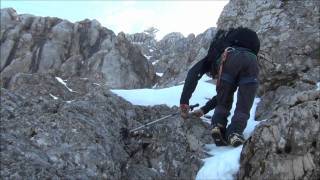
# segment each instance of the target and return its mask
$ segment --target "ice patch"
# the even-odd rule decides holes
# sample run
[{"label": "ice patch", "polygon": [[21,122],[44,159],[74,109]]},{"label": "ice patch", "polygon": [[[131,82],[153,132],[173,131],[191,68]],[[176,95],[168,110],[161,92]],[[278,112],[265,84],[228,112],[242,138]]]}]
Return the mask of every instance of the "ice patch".
[{"label": "ice patch", "polygon": [[317,89],[315,90],[320,90],[320,82],[318,82],[317,85]]}]

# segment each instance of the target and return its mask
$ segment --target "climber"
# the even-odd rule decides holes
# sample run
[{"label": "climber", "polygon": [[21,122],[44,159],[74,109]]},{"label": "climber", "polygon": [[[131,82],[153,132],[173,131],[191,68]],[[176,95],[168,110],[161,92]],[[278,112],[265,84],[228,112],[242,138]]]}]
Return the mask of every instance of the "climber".
[{"label": "climber", "polygon": [[[218,146],[231,145],[236,147],[244,143],[243,133],[250,115],[250,110],[253,104],[254,98],[258,87],[258,83],[257,79],[259,71],[258,66],[257,57],[260,47],[260,42],[256,32],[248,28],[242,27],[232,28],[226,30],[218,30],[210,46],[207,56],[194,65],[189,71],[186,78],[182,94],[180,100],[180,107],[181,117],[185,119],[189,117],[189,100],[197,85],[197,83],[204,73],[210,73],[212,77],[217,77],[217,81],[216,86],[217,96],[208,101],[204,106],[191,113],[200,117],[215,107],[214,114],[211,121],[211,134],[216,145]],[[227,128],[227,118],[230,114],[230,110],[233,103],[233,96],[238,87],[236,108],[230,124]]]}]

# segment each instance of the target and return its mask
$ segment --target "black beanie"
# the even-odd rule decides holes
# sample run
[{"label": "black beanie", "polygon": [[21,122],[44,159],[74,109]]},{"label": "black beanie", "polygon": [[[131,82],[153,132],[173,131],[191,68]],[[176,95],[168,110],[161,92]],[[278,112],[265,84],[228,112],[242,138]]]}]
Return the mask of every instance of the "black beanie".
[{"label": "black beanie", "polygon": [[242,27],[237,27],[239,28],[231,29],[227,36],[227,40],[230,45],[231,43],[231,46],[237,46],[247,48],[251,50],[257,55],[260,49],[260,42],[258,36],[255,31],[252,30],[248,28]]}]

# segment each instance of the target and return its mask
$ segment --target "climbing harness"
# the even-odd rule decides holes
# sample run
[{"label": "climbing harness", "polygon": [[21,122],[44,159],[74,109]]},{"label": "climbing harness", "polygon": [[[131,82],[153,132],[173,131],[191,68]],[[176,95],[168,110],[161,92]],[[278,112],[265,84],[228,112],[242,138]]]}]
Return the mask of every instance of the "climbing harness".
[{"label": "climbing harness", "polygon": [[219,71],[218,72],[217,87],[219,87],[222,73],[223,69],[223,66],[226,60],[227,60],[228,54],[228,53],[233,51],[236,49],[232,47],[227,47],[224,51],[222,55],[222,59],[220,63]]}]

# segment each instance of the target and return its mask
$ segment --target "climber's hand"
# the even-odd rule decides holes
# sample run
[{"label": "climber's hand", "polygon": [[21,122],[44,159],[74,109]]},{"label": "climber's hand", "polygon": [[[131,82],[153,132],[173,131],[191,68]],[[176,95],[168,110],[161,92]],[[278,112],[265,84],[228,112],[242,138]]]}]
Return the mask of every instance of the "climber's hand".
[{"label": "climber's hand", "polygon": [[180,107],[180,114],[183,119],[187,119],[189,116],[189,112],[190,108],[188,104],[181,104]]}]

